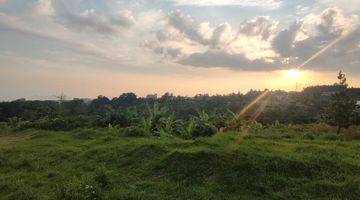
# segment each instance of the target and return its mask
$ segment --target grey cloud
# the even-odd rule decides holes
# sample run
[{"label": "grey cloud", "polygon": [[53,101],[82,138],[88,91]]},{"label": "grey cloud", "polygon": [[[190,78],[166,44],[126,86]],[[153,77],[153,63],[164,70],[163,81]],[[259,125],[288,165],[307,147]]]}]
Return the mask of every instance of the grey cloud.
[{"label": "grey cloud", "polygon": [[333,8],[328,8],[320,15],[321,22],[317,27],[320,32],[322,35],[333,36],[339,36],[344,30],[344,22],[340,22],[342,21],[342,16],[339,9]]},{"label": "grey cloud", "polygon": [[292,46],[295,40],[295,38],[298,32],[302,26],[302,22],[294,22],[289,28],[278,33],[278,34],[274,39],[272,45],[274,50],[280,54],[281,55],[286,57],[291,56],[292,52]]},{"label": "grey cloud", "polygon": [[207,42],[204,36],[205,35],[202,35],[199,29],[199,23],[198,23],[191,18],[183,15],[182,14],[180,11],[176,11],[172,13],[171,13],[168,20],[169,24],[171,25],[178,30],[183,33],[190,39],[194,41],[202,44],[206,44]]},{"label": "grey cloud", "polygon": [[[200,23],[192,19],[191,17],[185,16],[179,11],[174,11],[176,12],[171,13],[168,19],[169,24],[181,33],[183,33],[186,37],[192,41],[200,44],[206,46],[210,46],[211,48],[215,48],[226,43],[231,40],[231,26],[227,23],[221,24],[214,29],[210,29],[210,27],[206,26],[207,28],[203,27],[205,23]],[[180,39],[177,37],[173,37],[170,33],[165,30],[161,30],[156,34],[159,41]]]},{"label": "grey cloud", "polygon": [[213,32],[212,36],[209,42],[213,47],[215,47],[219,45],[227,43],[231,38],[231,27],[229,24],[225,23],[220,25],[213,31]]},{"label": "grey cloud", "polygon": [[239,33],[241,33],[250,36],[256,36],[260,35],[264,40],[267,40],[273,33],[277,25],[274,21],[271,21],[269,17],[265,16],[261,16],[257,17],[253,20],[242,22],[239,27]]},{"label": "grey cloud", "polygon": [[[345,37],[340,41],[322,54],[317,57],[304,67],[321,71],[336,70],[340,68],[354,72],[360,72],[360,35],[359,24],[353,24],[353,27],[349,27],[348,24],[350,20],[342,15],[338,9],[334,8],[328,8],[311,24],[313,26],[315,31],[310,34],[308,38],[300,41],[294,41],[297,34],[304,29],[301,22],[298,22],[289,27],[289,29],[280,32],[273,40],[273,47],[282,57],[295,58],[296,62],[290,64],[295,65],[299,65],[324,48],[324,47],[340,37]],[[351,29],[356,30],[347,35],[346,32],[352,31]]]},{"label": "grey cloud", "polygon": [[180,60],[179,63],[184,65],[188,65],[200,67],[223,67],[232,69],[236,70],[253,71],[271,71],[277,69],[275,64],[267,62],[261,59],[250,60],[241,54],[232,54],[222,51],[209,51],[202,53],[196,53],[192,54],[187,57]]},{"label": "grey cloud", "polygon": [[106,35],[114,34],[120,31],[120,29],[128,28],[134,24],[134,18],[130,12],[126,12],[120,13],[116,16],[109,17],[107,16],[96,13],[94,10],[86,10],[80,14],[76,14],[70,13],[65,14],[65,26],[78,30],[83,31],[90,31]]}]

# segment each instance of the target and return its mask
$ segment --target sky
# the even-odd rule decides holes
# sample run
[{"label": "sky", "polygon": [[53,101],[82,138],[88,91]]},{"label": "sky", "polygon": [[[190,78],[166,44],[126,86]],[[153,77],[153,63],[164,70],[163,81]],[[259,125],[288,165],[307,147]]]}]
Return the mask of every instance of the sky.
[{"label": "sky", "polygon": [[[36,99],[50,99],[61,93],[71,97],[93,98],[99,95],[114,97],[126,92],[133,92],[140,96],[156,93],[160,95],[168,91],[176,95],[192,96],[196,94],[226,94],[234,92],[246,92],[251,89],[294,90],[296,85],[301,88],[312,85],[333,84],[340,69],[347,74],[350,86],[360,87],[360,0],[166,0],[0,0],[0,102],[19,98]],[[297,68],[305,63],[298,78],[287,76],[286,70]],[[321,53],[309,62],[305,62],[320,51]]]}]

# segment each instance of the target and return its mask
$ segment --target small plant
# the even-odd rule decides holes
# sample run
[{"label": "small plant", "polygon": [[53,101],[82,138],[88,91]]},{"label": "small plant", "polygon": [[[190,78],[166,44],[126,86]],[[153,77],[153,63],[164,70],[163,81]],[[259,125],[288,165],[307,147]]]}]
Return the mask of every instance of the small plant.
[{"label": "small plant", "polygon": [[255,122],[251,124],[250,125],[249,131],[252,133],[255,133],[256,134],[260,133],[263,129],[264,128],[262,124],[257,122]]},{"label": "small plant", "polygon": [[176,130],[180,121],[181,120],[175,120],[175,117],[172,115],[170,115],[170,116],[166,118],[162,118],[159,122],[157,126],[158,133],[160,136],[171,135],[176,134]]},{"label": "small plant", "polygon": [[315,139],[315,136],[311,133],[308,132],[304,134],[303,137],[304,139],[313,140]]},{"label": "small plant", "polygon": [[241,131],[245,123],[244,116],[233,112],[229,110],[228,111],[229,115],[230,115],[229,119],[225,124],[225,130],[230,131],[230,130],[235,131]]},{"label": "small plant", "polygon": [[279,129],[283,128],[283,126],[280,122],[279,120],[276,120],[273,125],[274,128]]},{"label": "small plant", "polygon": [[16,117],[12,117],[8,119],[8,125],[12,128],[17,128],[18,125],[20,121],[20,119]]},{"label": "small plant", "polygon": [[56,193],[56,196],[58,200],[75,200],[73,199],[80,200],[98,200],[102,199],[102,195],[101,194],[100,189],[95,186],[89,181],[81,179],[75,179],[71,181],[62,185],[58,186]]},{"label": "small plant", "polygon": [[106,188],[112,185],[112,181],[111,180],[107,174],[104,168],[99,168],[96,173],[94,177],[93,178],[94,181],[102,188]]}]

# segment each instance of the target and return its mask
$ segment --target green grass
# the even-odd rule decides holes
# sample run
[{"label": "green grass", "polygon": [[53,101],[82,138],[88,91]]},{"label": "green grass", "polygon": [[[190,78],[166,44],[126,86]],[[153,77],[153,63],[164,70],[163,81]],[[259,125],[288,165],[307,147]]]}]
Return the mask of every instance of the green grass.
[{"label": "green grass", "polygon": [[[145,137],[141,138],[121,136],[114,131],[79,130],[71,132],[29,131],[21,133],[4,133],[0,134],[0,199],[119,199],[123,200],[130,199],[238,199],[358,199],[360,195],[360,141],[345,142],[338,140],[329,140],[323,137],[288,137],[286,132],[280,134],[259,133],[248,136],[244,136],[239,133],[220,133],[210,138],[201,138],[194,140],[186,140],[170,137]],[[10,141],[8,135],[13,135]]]}]

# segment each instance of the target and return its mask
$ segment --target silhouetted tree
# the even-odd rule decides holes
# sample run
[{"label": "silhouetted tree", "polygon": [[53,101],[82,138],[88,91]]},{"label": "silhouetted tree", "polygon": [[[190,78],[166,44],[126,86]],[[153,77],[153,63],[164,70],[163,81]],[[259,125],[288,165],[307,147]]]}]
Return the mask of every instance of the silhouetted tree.
[{"label": "silhouetted tree", "polygon": [[347,82],[346,75],[340,71],[338,77],[339,83],[334,84],[337,86],[337,90],[332,96],[332,100],[328,109],[328,113],[331,124],[335,125],[338,127],[337,131],[338,135],[340,133],[342,128],[348,128],[351,124],[351,118],[353,113],[355,109],[355,101],[353,100],[348,92],[348,86]]}]

